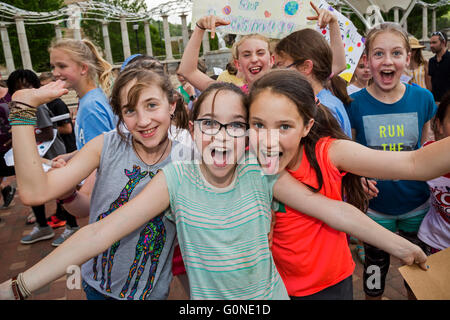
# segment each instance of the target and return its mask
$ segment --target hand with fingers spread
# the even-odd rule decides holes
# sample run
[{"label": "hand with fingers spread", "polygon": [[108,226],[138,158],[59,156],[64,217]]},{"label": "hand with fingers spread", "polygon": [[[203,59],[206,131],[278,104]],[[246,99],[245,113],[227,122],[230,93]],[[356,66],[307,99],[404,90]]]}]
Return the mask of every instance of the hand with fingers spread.
[{"label": "hand with fingers spread", "polygon": [[328,10],[323,8],[322,9],[316,8],[318,7],[311,2],[310,3],[311,6],[317,14],[317,16],[313,16],[307,17],[307,20],[317,20],[319,28],[324,28],[328,25],[332,23],[337,23],[337,18],[332,12]]},{"label": "hand with fingers spread", "polygon": [[65,82],[60,80],[52,82],[37,89],[24,89],[16,91],[13,95],[12,98],[13,101],[19,101],[27,104],[34,107],[37,107],[45,103],[52,101],[57,98],[61,97],[63,95],[68,93],[68,91],[65,87]]},{"label": "hand with fingers spread", "polygon": [[196,23],[196,25],[199,29],[204,30],[210,30],[211,32],[211,38],[213,39],[215,36],[215,31],[216,27],[223,26],[230,24],[230,22],[217,17],[213,15],[208,15],[210,16],[205,16],[199,19]]}]

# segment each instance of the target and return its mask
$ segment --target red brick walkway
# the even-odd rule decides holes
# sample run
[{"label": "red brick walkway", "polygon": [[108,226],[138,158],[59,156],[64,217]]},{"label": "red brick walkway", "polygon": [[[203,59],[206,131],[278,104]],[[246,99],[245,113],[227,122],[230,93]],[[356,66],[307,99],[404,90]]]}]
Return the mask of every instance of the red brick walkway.
[{"label": "red brick walkway", "polygon": [[[48,240],[29,245],[22,245],[19,240],[29,233],[33,227],[25,224],[26,217],[31,212],[31,208],[24,206],[20,200],[17,192],[13,203],[8,209],[0,210],[0,247],[0,283],[32,266],[48,254],[55,248],[50,245],[53,240]],[[86,300],[85,295],[82,289],[68,289],[66,283],[66,277],[64,276],[51,284],[44,287],[34,293],[30,299],[37,300]],[[398,259],[391,258],[391,266],[387,278],[385,294],[383,299],[400,300],[406,300],[406,291],[403,284],[403,280],[397,268],[401,265]],[[357,259],[353,244],[351,246],[356,267],[353,277],[354,293],[354,300],[360,300],[364,299],[364,293],[362,290],[362,265]],[[188,298],[180,282],[176,277],[172,283],[169,299],[177,300]],[[51,202],[46,205],[46,211],[48,216],[55,213],[55,202]],[[88,222],[88,218],[78,219],[79,226],[84,226]],[[64,230],[64,228],[55,229],[55,238],[59,236]],[[9,178],[7,183],[14,182],[14,178]]]}]

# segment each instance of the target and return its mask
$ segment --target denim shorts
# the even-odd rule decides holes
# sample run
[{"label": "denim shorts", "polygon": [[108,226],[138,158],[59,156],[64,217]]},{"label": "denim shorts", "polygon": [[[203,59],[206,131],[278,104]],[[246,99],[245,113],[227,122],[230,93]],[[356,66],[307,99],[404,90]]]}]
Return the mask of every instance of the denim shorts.
[{"label": "denim shorts", "polygon": [[83,280],[82,283],[83,289],[85,292],[87,300],[118,300],[103,294],[99,292],[88,284]]}]

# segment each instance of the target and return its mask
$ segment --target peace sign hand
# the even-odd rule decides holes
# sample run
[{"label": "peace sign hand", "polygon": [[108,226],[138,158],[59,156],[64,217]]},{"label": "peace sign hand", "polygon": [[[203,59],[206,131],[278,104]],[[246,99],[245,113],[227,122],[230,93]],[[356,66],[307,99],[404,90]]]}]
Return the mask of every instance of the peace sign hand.
[{"label": "peace sign hand", "polygon": [[316,11],[317,15],[318,16],[313,16],[307,17],[307,20],[316,20],[318,21],[318,25],[320,28],[324,28],[328,25],[332,23],[336,23],[337,21],[337,17],[327,9],[318,9],[316,5],[315,6],[313,2],[310,2],[311,7]]}]

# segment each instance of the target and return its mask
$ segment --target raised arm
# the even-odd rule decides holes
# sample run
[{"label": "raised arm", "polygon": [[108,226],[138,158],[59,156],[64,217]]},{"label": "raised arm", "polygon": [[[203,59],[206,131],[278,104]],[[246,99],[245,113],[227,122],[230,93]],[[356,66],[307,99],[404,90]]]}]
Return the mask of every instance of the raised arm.
[{"label": "raised arm", "polygon": [[[68,239],[51,253],[35,265],[27,270],[23,274],[23,279],[26,287],[31,293],[66,274],[68,267],[74,265],[78,266],[93,257],[104,251],[114,243],[130,233],[165,210],[169,205],[169,195],[164,174],[160,171],[151,181],[136,197],[103,219],[82,228]],[[10,279],[0,284],[0,300],[7,299],[14,299],[13,293]]]},{"label": "raised arm", "polygon": [[317,14],[317,16],[311,17],[307,17],[308,20],[317,20],[319,28],[325,28],[328,24],[330,35],[330,45],[332,53],[332,72],[337,75],[346,69],[346,61],[344,43],[343,43],[339,25],[337,17],[330,11],[324,8],[318,9],[311,1],[310,4]]},{"label": "raised arm", "polygon": [[197,69],[198,58],[203,37],[206,30],[211,30],[211,37],[214,38],[215,31],[215,27],[230,24],[227,22],[214,16],[205,16],[198,20],[190,39],[184,51],[178,72],[191,84],[200,91],[204,91],[209,85],[216,82],[208,76]]},{"label": "raised arm", "polygon": [[283,172],[278,180],[275,184],[273,190],[274,197],[283,203],[297,210],[322,221],[334,229],[344,232],[385,251],[397,257],[409,265],[415,263],[419,263],[422,269],[426,270],[426,255],[420,248],[403,238],[391,232],[375,222],[355,207],[343,201],[332,200],[319,193],[315,193],[310,190],[304,185],[291,176],[288,172]]},{"label": "raised arm", "polygon": [[397,152],[373,150],[353,141],[343,140],[337,140],[332,143],[329,150],[330,159],[337,168],[343,171],[347,171],[362,176],[374,178],[394,180],[415,180],[426,181],[443,175],[450,172],[450,136],[427,146],[414,151],[407,151]]},{"label": "raised arm", "polygon": [[[103,142],[103,137],[97,140],[84,149],[80,151],[77,155],[66,167],[58,169],[45,173],[36,146],[34,135],[34,126],[20,124],[22,120],[16,120],[19,124],[14,125],[14,120],[12,124],[13,150],[15,162],[15,167],[17,183],[20,189],[20,196],[25,205],[39,205],[53,199],[55,199],[71,190],[91,172],[98,166]],[[20,90],[14,93],[12,100],[26,103],[29,112],[33,113],[32,107],[35,107],[65,93],[67,90],[63,88],[64,83],[60,81],[51,83],[38,89],[30,89]],[[12,117],[20,118],[22,113],[18,112],[13,108],[11,111]]]}]

